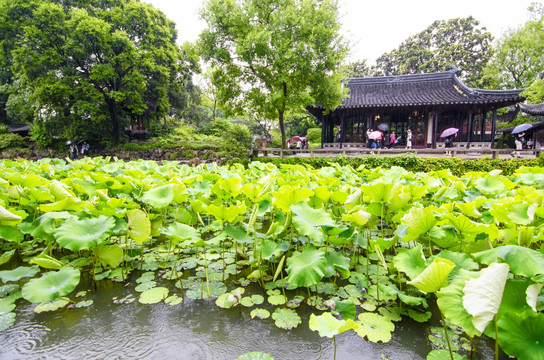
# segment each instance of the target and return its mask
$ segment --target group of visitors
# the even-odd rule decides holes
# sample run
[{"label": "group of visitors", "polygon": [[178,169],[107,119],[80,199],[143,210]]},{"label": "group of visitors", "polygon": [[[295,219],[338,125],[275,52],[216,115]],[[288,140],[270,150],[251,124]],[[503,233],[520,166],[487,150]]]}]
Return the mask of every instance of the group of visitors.
[{"label": "group of visitors", "polygon": [[308,149],[308,140],[306,139],[296,139],[298,140],[293,139],[289,139],[288,141],[288,145],[289,149]]},{"label": "group of visitors", "polygon": [[89,152],[89,145],[85,139],[81,143],[81,147],[78,152],[78,147],[76,143],[74,141],[70,141],[68,142],[70,155],[71,159],[74,160],[78,159],[78,154],[80,150],[82,157],[88,156]]},{"label": "group of visitors", "polygon": [[[367,147],[370,149],[376,149],[391,148],[398,144],[399,140],[396,135],[395,131],[391,131],[391,134],[387,131],[383,132],[379,130],[374,131],[373,129],[369,128],[366,132]],[[412,147],[412,132],[408,128],[406,136],[406,148],[409,149]]]}]

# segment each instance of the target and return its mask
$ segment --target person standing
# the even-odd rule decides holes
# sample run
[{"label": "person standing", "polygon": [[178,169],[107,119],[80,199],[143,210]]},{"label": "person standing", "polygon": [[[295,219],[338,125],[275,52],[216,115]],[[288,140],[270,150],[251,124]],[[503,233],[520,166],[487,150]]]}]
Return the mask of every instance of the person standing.
[{"label": "person standing", "polygon": [[407,139],[406,145],[406,149],[411,149],[412,147],[412,132],[409,128],[407,131],[406,141]]},{"label": "person standing", "polygon": [[524,137],[525,133],[523,131],[522,133],[516,134],[515,137],[515,141],[516,151],[514,152],[512,152],[511,156],[514,157],[521,158],[521,150],[523,149],[523,145],[525,141]]},{"label": "person standing", "polygon": [[70,152],[72,160],[74,160],[78,159],[78,150],[77,146],[74,141],[71,141],[70,146]]},{"label": "person standing", "polygon": [[81,154],[84,156],[88,156],[89,150],[89,145],[86,140],[84,140],[81,147]]},{"label": "person standing", "polygon": [[372,148],[372,139],[370,137],[371,132],[372,134],[372,129],[370,128],[368,128],[366,132],[367,148]]},{"label": "person standing", "polygon": [[391,148],[396,144],[396,135],[394,131],[392,131],[390,137],[390,144],[389,144]]},{"label": "person standing", "polygon": [[378,150],[379,149],[383,148],[383,134],[380,130],[376,130],[380,133],[379,134],[376,138],[377,146]]}]

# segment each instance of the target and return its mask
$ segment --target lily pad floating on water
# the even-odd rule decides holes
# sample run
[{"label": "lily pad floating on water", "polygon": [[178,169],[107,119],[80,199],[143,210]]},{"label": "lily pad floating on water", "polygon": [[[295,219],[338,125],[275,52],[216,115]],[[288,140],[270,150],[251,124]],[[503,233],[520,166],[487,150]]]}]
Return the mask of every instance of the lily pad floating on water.
[{"label": "lily pad floating on water", "polygon": [[240,287],[230,291],[232,292],[225,293],[219,296],[216,301],[216,305],[222,308],[227,308],[225,309],[231,308],[241,303],[242,296],[245,291],[245,289]]},{"label": "lily pad floating on water", "polygon": [[391,333],[395,330],[395,326],[390,319],[381,315],[373,313],[361,313],[358,317],[359,321],[356,323],[359,325],[355,330],[358,335],[362,337],[366,337],[369,341],[374,342],[388,342],[391,338]]},{"label": "lily pad floating on water", "polygon": [[263,303],[264,301],[264,297],[260,295],[251,295],[253,296],[243,297],[241,301],[240,300],[241,305],[242,305],[246,307],[251,307],[256,304],[259,305]]},{"label": "lily pad floating on water", "polygon": [[64,307],[70,303],[69,299],[65,298],[58,298],[53,301],[45,302],[43,302],[37,305],[34,309],[34,313],[52,312]]},{"label": "lily pad floating on water", "polygon": [[30,280],[30,281],[22,287],[22,297],[33,303],[52,301],[59,297],[64,296],[72,292],[80,282],[80,271],[69,267],[65,267],[60,270],[55,272],[48,272],[40,278]]},{"label": "lily pad floating on water", "polygon": [[180,304],[183,300],[183,298],[176,295],[172,295],[165,299],[165,303],[172,306]]},{"label": "lily pad floating on water", "polygon": [[[227,287],[224,283],[220,282],[216,282],[210,281],[207,286],[205,281],[201,282],[193,283],[193,285],[186,289],[185,295],[189,298],[194,300],[203,299],[207,299],[208,297],[214,298],[226,293]],[[208,288],[209,290],[209,297],[208,295]]]},{"label": "lily pad floating on water", "polygon": [[142,282],[138,285],[135,287],[135,291],[139,292],[143,292],[150,289],[154,288],[157,284],[155,281],[145,281],[147,282]]},{"label": "lily pad floating on water", "polygon": [[281,308],[277,308],[272,315],[272,317],[275,321],[275,325],[280,328],[287,330],[290,330],[297,327],[301,323],[301,319],[295,310],[291,309]]},{"label": "lily pad floating on water", "polygon": [[156,287],[145,291],[141,294],[140,295],[139,302],[143,304],[152,304],[157,303],[167,298],[169,290],[167,288],[163,287]]},{"label": "lily pad floating on water", "polygon": [[12,312],[7,312],[9,313],[0,314],[0,331],[2,331],[8,328],[14,324],[15,322],[16,314]]},{"label": "lily pad floating on water", "polygon": [[[437,360],[450,359],[450,354],[449,350],[433,350],[427,355],[426,360]],[[467,360],[466,356],[463,356],[457,353],[453,353],[453,359],[456,360]]]},{"label": "lily pad floating on water", "polygon": [[273,305],[281,305],[286,304],[287,300],[285,296],[281,294],[280,290],[268,290],[267,293],[269,295],[268,300],[269,303]]},{"label": "lily pad floating on water", "polygon": [[84,301],[81,301],[77,303],[76,303],[75,307],[78,308],[87,307],[91,306],[94,302],[93,300],[88,300]]},{"label": "lily pad floating on water", "polygon": [[259,352],[250,352],[239,356],[236,360],[274,360],[273,356],[267,353]]},{"label": "lily pad floating on water", "polygon": [[266,319],[270,317],[270,313],[268,310],[260,308],[255,308],[257,309],[252,310],[250,314],[252,318]]},{"label": "lily pad floating on water", "polygon": [[331,338],[346,331],[357,328],[359,326],[352,320],[339,320],[334,317],[331,313],[326,312],[321,315],[317,316],[311,313],[309,323],[309,328],[314,331],[318,331],[319,335],[322,337],[327,337]]},{"label": "lily pad floating on water", "polygon": [[81,250],[94,248],[110,236],[115,225],[115,221],[112,217],[100,216],[101,217],[79,220],[72,218],[67,219],[55,232],[56,241],[63,247],[73,251],[77,251]]}]

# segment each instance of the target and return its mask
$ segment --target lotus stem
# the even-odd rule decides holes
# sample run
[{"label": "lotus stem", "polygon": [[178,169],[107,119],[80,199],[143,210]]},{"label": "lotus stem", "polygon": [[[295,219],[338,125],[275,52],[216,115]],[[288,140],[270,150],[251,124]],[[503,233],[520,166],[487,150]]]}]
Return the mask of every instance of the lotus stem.
[{"label": "lotus stem", "polygon": [[498,323],[496,315],[494,318],[495,336],[495,360],[498,360],[499,358],[499,353],[498,334]]},{"label": "lotus stem", "polygon": [[336,342],[336,337],[334,334],[333,338],[334,348],[334,360],[336,360],[337,345]]},{"label": "lotus stem", "polygon": [[[453,354],[447,328],[445,319],[442,312],[440,311],[442,321],[444,330],[445,336],[447,342],[451,360],[454,360]],[[498,358],[495,359],[498,360]]]},{"label": "lotus stem", "polygon": [[206,284],[208,297],[211,297],[209,286],[208,269],[208,264],[206,254],[206,250],[204,247],[203,252],[203,254],[205,262],[205,268]]}]

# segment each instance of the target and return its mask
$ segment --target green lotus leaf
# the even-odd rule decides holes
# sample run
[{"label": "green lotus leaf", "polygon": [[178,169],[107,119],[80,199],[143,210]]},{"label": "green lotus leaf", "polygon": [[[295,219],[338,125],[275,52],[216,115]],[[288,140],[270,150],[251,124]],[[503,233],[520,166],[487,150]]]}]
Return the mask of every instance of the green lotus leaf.
[{"label": "green lotus leaf", "polygon": [[258,305],[262,304],[264,301],[264,297],[261,295],[253,295],[249,297],[243,297],[240,303],[244,306],[247,307],[252,307],[252,306],[257,304]]},{"label": "green lotus leaf", "polygon": [[3,253],[0,257],[0,265],[2,265],[10,261],[11,258],[15,252],[15,249],[9,251],[7,251]]},{"label": "green lotus leaf", "polygon": [[11,212],[6,209],[2,206],[0,204],[0,222],[18,222],[22,221],[22,217]]},{"label": "green lotus leaf", "polygon": [[415,321],[421,323],[426,323],[431,318],[432,314],[430,311],[424,312],[419,311],[419,310],[408,308],[403,308],[402,310],[402,314],[408,316]]},{"label": "green lotus leaf", "polygon": [[324,277],[327,264],[324,252],[315,248],[312,246],[304,246],[301,252],[298,251],[293,253],[292,256],[287,259],[287,271],[289,275],[285,280],[292,285],[299,287],[308,287],[316,284]]},{"label": "green lotus leaf", "polygon": [[291,206],[303,201],[307,201],[314,194],[313,191],[305,187],[295,187],[288,185],[282,185],[277,192],[272,192],[273,199],[272,202],[274,206],[285,212],[291,212]]},{"label": "green lotus leaf", "polygon": [[277,256],[278,258],[281,254],[281,250],[279,246],[275,241],[267,240],[263,240],[259,248],[257,250],[259,254],[260,252],[260,257],[265,260],[269,260],[273,256]]},{"label": "green lotus leaf", "polygon": [[420,236],[425,234],[431,231],[431,230],[436,224],[438,220],[435,218],[433,210],[429,208],[417,208],[413,207],[408,213],[403,216],[400,223],[408,226],[406,235],[403,239],[404,241],[417,240]]},{"label": "green lotus leaf", "polygon": [[484,177],[478,178],[474,181],[474,187],[478,190],[483,194],[487,196],[496,196],[505,191],[506,187],[504,183],[500,177],[496,176],[492,176],[488,177]]},{"label": "green lotus leaf", "polygon": [[442,250],[440,253],[427,259],[426,263],[430,263],[437,257],[450,260],[456,265],[449,275],[449,279],[453,278],[459,273],[461,269],[470,270],[475,270],[479,269],[478,263],[473,260],[469,255],[462,253],[446,250]]},{"label": "green lotus leaf", "polygon": [[335,272],[337,272],[344,278],[350,278],[350,259],[342,255],[342,253],[334,251],[330,251],[325,253],[325,257],[327,261],[327,267],[331,269]]},{"label": "green lotus leaf", "polygon": [[70,198],[65,198],[56,202],[48,204],[43,204],[39,205],[40,211],[47,213],[51,212],[74,211],[79,212],[88,210],[89,211],[94,210],[94,205],[87,201],[83,201],[78,198],[74,197],[68,197]]},{"label": "green lotus leaf", "polygon": [[423,249],[421,243],[415,247],[408,249],[402,249],[398,250],[398,254],[393,258],[393,263],[396,268],[401,271],[407,274],[410,279],[414,279],[425,270],[425,259],[423,253]]},{"label": "green lotus leaf", "polygon": [[[427,355],[426,360],[438,360],[451,359],[449,350],[440,349],[438,350],[433,350]],[[453,355],[453,360],[467,360],[466,356],[463,356],[459,354],[454,352]]]},{"label": "green lotus leaf", "polygon": [[322,226],[334,226],[334,222],[330,214],[324,208],[316,210],[312,208],[306,203],[302,203],[299,205],[292,205],[291,210],[295,215],[293,218],[293,223],[298,232],[303,235],[307,236],[316,243],[321,244],[324,238],[323,232],[316,228]]},{"label": "green lotus leaf", "polygon": [[92,305],[95,302],[92,300],[84,300],[86,301],[81,301],[75,304],[75,307],[78,308],[88,307]]},{"label": "green lotus leaf", "polygon": [[343,215],[342,220],[351,222],[352,223],[357,226],[363,226],[367,224],[370,219],[372,215],[369,213],[363,210],[353,211],[352,213]]},{"label": "green lotus leaf", "polygon": [[169,305],[174,306],[179,304],[183,301],[183,297],[177,296],[178,295],[173,295],[171,296],[170,296],[165,299],[165,303]]},{"label": "green lotus leaf", "polygon": [[[210,281],[207,285],[204,281],[204,283],[199,283],[192,286],[188,288],[185,294],[187,298],[194,299],[201,299],[214,298],[219,296],[227,292],[227,287],[224,283],[215,281]],[[209,289],[209,295],[207,294]]]},{"label": "green lotus leaf", "polygon": [[145,291],[141,293],[139,298],[139,302],[143,304],[154,304],[159,302],[167,298],[168,296],[169,291],[167,288],[163,287],[156,287]]},{"label": "green lotus leaf", "polygon": [[302,321],[296,311],[292,309],[278,308],[272,313],[272,317],[275,321],[275,325],[280,328],[287,330],[290,330],[297,327]]},{"label": "green lotus leaf", "polygon": [[481,276],[467,281],[463,290],[464,294],[463,299],[463,305],[467,312],[473,316],[472,322],[478,331],[483,332],[489,323],[492,321],[499,309],[502,298],[507,277],[510,270],[508,264],[503,264],[495,263],[480,271]]},{"label": "green lotus leaf", "polygon": [[444,218],[449,220],[452,225],[460,234],[465,235],[477,235],[480,231],[480,224],[477,223],[470,220],[469,218],[462,214],[456,215],[450,214],[444,217]]},{"label": "green lotus leaf", "polygon": [[9,313],[0,314],[0,332],[5,330],[7,329],[15,323],[16,318],[16,314],[12,312],[7,312]]},{"label": "green lotus leaf", "polygon": [[149,290],[153,288],[157,285],[157,282],[152,280],[147,281],[143,282],[142,282],[138,285],[135,287],[135,291],[139,292],[143,292]]},{"label": "green lotus leaf", "polygon": [[11,298],[0,298],[0,314],[3,314],[11,312],[16,307],[15,303],[15,299]]},{"label": "green lotus leaf", "polygon": [[57,201],[67,198],[76,196],[69,190],[69,189],[67,185],[63,183],[56,180],[52,180],[48,185],[49,188],[51,192],[54,196]]},{"label": "green lotus leaf", "polygon": [[429,293],[438,291],[441,287],[445,285],[448,277],[450,273],[456,265],[450,260],[436,257],[433,261],[425,270],[414,279],[407,283],[414,286],[420,290]]},{"label": "green lotus leaf", "polygon": [[463,202],[455,203],[456,207],[460,209],[463,213],[465,215],[472,218],[479,218],[483,215],[482,214],[478,209],[488,200],[486,198],[482,196],[483,197],[478,197],[478,198],[471,202],[461,203]]},{"label": "green lotus leaf", "polygon": [[335,307],[334,310],[341,314],[342,318],[345,320],[352,319],[350,320],[355,320],[356,314],[356,307],[354,302],[353,299],[341,300],[338,298],[334,298]]},{"label": "green lotus leaf", "polygon": [[459,273],[449,285],[439,290],[436,294],[438,299],[437,303],[441,311],[446,319],[455,325],[460,327],[471,338],[481,335],[481,332],[475,328],[472,322],[472,317],[463,306],[463,301],[462,301],[464,294],[463,290],[465,286],[466,281],[476,278],[480,276],[480,272],[471,272],[461,269]]},{"label": "green lotus leaf", "polygon": [[270,313],[268,310],[260,308],[255,308],[257,309],[253,309],[250,314],[252,319],[253,318],[266,319],[270,317]]},{"label": "green lotus leaf", "polygon": [[128,228],[127,235],[132,239],[138,244],[142,245],[146,241],[148,240],[151,233],[151,225],[150,221],[148,217],[143,211],[138,209],[134,209],[127,212],[128,224]]},{"label": "green lotus leaf", "polygon": [[309,324],[309,328],[313,331],[317,331],[321,337],[327,337],[331,338],[339,334],[349,330],[357,328],[359,326],[352,320],[339,320],[334,317],[331,313],[327,312],[317,316],[314,314],[310,314]]},{"label": "green lotus leaf", "polygon": [[187,245],[203,246],[204,244],[201,238],[201,235],[199,231],[191,226],[176,222],[165,229],[164,234],[177,242],[180,241]]},{"label": "green lotus leaf", "polygon": [[168,184],[157,187],[145,192],[142,198],[143,202],[150,205],[155,208],[161,209],[164,208],[170,204],[174,198],[174,189],[173,191],[174,185],[172,184]]},{"label": "green lotus leaf", "polygon": [[235,360],[274,360],[273,356],[267,353],[261,352],[250,352],[241,355]]},{"label": "green lotus leaf", "polygon": [[508,217],[509,221],[514,223],[518,225],[528,225],[532,223],[534,219],[535,212],[537,208],[536,204],[531,205],[524,203],[514,204],[508,212]]},{"label": "green lotus leaf", "polygon": [[[26,226],[21,224],[29,224],[27,223],[19,223],[16,228],[12,225],[0,225],[0,239],[4,239],[10,242],[18,242],[20,238],[22,238],[18,230],[19,229],[20,231],[22,225],[22,227]],[[23,233],[22,229],[20,233]]]},{"label": "green lotus leaf", "polygon": [[270,304],[275,305],[282,305],[286,303],[287,302],[287,298],[283,295],[281,294],[280,290],[270,290],[266,292],[269,296],[267,300]]},{"label": "green lotus leaf", "polygon": [[47,302],[43,302],[39,304],[34,308],[34,312],[37,313],[51,312],[62,308],[69,304],[70,302],[68,299],[64,298],[59,298],[52,301]]},{"label": "green lotus leaf", "polygon": [[499,344],[502,349],[505,353],[518,359],[539,360],[544,360],[544,313],[534,313],[530,310],[525,312],[511,312],[503,314],[498,320]]},{"label": "green lotus leaf", "polygon": [[123,260],[123,250],[117,245],[101,245],[93,249],[93,252],[99,262],[104,266],[110,266],[111,268],[115,268],[119,266]]},{"label": "green lotus leaf", "polygon": [[0,287],[0,297],[2,297],[2,298],[14,293],[20,289],[18,288],[20,288],[18,284],[9,284],[1,286]]},{"label": "green lotus leaf", "polygon": [[35,264],[45,269],[59,270],[66,265],[62,262],[44,253],[42,253],[32,258],[29,262],[29,264]]},{"label": "green lotus leaf", "polygon": [[237,243],[242,244],[251,244],[255,241],[254,240],[251,236],[248,235],[246,230],[244,230],[241,226],[237,226],[229,225],[224,228],[225,233],[237,242]]},{"label": "green lotus leaf", "polygon": [[79,220],[72,218],[67,219],[60,227],[55,230],[55,237],[57,242],[63,247],[73,251],[78,251],[86,249],[92,249],[108,238],[111,234],[115,225],[115,220],[111,217],[100,216],[99,218],[95,218]]},{"label": "green lotus leaf", "polygon": [[475,260],[483,264],[489,265],[493,263],[501,261],[507,263],[510,267],[510,271],[514,274],[531,278],[544,273],[544,254],[538,251],[514,245],[505,245],[493,249],[480,252],[473,254],[472,255]]},{"label": "green lotus leaf", "polygon": [[39,278],[30,280],[30,281],[22,287],[22,296],[31,303],[46,302],[51,301],[63,296],[67,295],[73,291],[79,283],[80,279],[80,270],[69,267],[65,267],[55,272],[48,272]]},{"label": "green lotus leaf", "polygon": [[12,281],[18,281],[21,279],[34,277],[39,271],[39,267],[35,266],[27,267],[21,266],[13,270],[8,270],[0,271],[0,280],[5,283]]},{"label": "green lotus leaf", "polygon": [[236,223],[237,217],[240,215],[246,213],[247,207],[243,204],[228,206],[222,205],[218,206],[211,204],[206,207],[206,211],[211,215],[215,217],[220,223],[227,222],[232,223]]},{"label": "green lotus leaf", "polygon": [[378,308],[378,311],[381,315],[386,317],[393,321],[397,322],[402,320],[401,313],[400,315],[401,309],[398,307],[382,307]]},{"label": "green lotus leaf", "polygon": [[355,328],[355,332],[360,336],[364,338],[365,337],[372,342],[387,342],[391,339],[392,333],[396,327],[391,320],[387,317],[378,314],[372,313],[362,313],[358,315],[357,328]]},{"label": "green lotus leaf", "polygon": [[241,302],[245,289],[241,287],[235,289],[230,292],[222,294],[216,299],[216,305],[222,308],[231,308],[238,305]]}]

